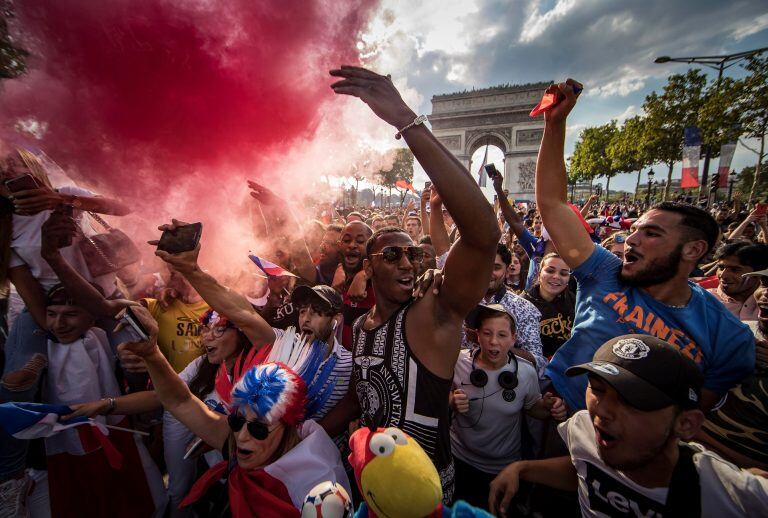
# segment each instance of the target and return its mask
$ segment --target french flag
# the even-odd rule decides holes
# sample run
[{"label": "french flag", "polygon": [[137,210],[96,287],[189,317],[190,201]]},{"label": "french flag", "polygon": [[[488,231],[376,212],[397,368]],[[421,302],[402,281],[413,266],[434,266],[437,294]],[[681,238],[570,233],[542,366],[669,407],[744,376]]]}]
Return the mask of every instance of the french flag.
[{"label": "french flag", "polygon": [[[18,439],[26,440],[49,437],[67,429],[86,424],[100,426],[100,424],[83,416],[72,419],[63,423],[59,422],[59,418],[72,412],[70,407],[63,405],[58,405],[31,403],[2,403],[0,407],[0,426],[9,434]],[[102,432],[107,433],[106,428]]]},{"label": "french flag", "polygon": [[268,276],[274,277],[287,276],[297,277],[296,275],[269,261],[252,254],[248,256],[256,265],[260,269]]},{"label": "french flag", "polygon": [[72,409],[65,405],[12,402],[0,404],[0,426],[10,435],[18,439],[27,440],[50,437],[60,432],[86,424],[91,426],[86,429],[80,429],[79,432],[91,432],[79,434],[81,441],[88,443],[89,449],[98,446],[103,448],[109,464],[116,469],[120,469],[123,462],[123,457],[109,440],[107,428],[113,428],[132,432],[132,430],[106,425],[93,419],[84,416],[80,416],[64,422],[59,421],[60,417],[72,413]]}]

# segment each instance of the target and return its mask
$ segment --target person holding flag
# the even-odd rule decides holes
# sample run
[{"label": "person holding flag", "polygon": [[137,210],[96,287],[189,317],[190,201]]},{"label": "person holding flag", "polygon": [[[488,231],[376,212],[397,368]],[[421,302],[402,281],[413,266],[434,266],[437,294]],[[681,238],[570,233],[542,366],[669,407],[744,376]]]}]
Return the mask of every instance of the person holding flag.
[{"label": "person holding flag", "polygon": [[[292,368],[282,363],[269,363],[251,367],[235,385],[231,393],[232,412],[227,416],[213,411],[191,393],[188,387],[174,371],[157,346],[158,325],[144,308],[137,308],[136,314],[150,336],[149,341],[124,343],[118,347],[141,357],[146,365],[162,405],[207,444],[222,451],[226,459],[212,468],[196,482],[181,507],[194,506],[205,516],[217,516],[229,512],[235,518],[297,516],[306,494],[318,483],[328,481],[340,483],[349,492],[349,484],[337,447],[318,424],[304,419],[334,388],[314,375],[323,358],[323,348],[315,348]],[[223,479],[225,490],[217,483]]]}]

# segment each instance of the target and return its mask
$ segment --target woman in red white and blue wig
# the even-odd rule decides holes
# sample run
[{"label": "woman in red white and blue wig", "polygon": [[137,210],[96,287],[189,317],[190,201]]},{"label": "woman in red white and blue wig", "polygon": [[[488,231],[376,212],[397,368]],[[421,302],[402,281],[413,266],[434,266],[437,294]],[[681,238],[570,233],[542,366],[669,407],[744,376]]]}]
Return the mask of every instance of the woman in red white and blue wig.
[{"label": "woman in red white and blue wig", "polygon": [[158,396],[164,407],[207,444],[222,451],[226,460],[214,466],[197,481],[180,507],[193,506],[204,516],[263,517],[297,517],[305,496],[317,484],[327,480],[338,482],[349,491],[349,485],[337,447],[320,426],[304,419],[314,407],[324,404],[333,388],[325,376],[318,376],[318,368],[324,358],[321,348],[314,348],[292,367],[282,363],[267,363],[251,367],[237,382],[231,392],[231,414],[224,415],[211,410],[190,392],[187,386],[173,370],[155,344],[156,326],[148,313],[139,308],[137,313],[152,337],[149,342],[122,345],[144,359]]}]

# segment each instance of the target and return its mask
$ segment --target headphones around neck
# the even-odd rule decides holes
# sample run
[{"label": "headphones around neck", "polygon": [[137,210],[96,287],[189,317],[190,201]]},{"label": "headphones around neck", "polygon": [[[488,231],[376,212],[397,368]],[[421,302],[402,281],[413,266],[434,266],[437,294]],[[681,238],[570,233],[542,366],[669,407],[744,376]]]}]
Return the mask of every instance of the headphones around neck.
[{"label": "headphones around neck", "polygon": [[[514,389],[518,386],[518,378],[517,374],[519,367],[517,359],[511,351],[508,354],[508,363],[514,363],[515,368],[514,372],[504,370],[499,373],[497,380],[501,388],[486,396],[475,398],[471,398],[470,401],[480,399],[484,399],[493,395],[500,391],[504,391],[504,399],[509,402],[513,401],[515,397]],[[472,368],[469,379],[471,385],[480,388],[484,388],[488,382],[488,375],[485,370],[476,367],[476,359],[480,352],[479,347],[472,355]]]}]

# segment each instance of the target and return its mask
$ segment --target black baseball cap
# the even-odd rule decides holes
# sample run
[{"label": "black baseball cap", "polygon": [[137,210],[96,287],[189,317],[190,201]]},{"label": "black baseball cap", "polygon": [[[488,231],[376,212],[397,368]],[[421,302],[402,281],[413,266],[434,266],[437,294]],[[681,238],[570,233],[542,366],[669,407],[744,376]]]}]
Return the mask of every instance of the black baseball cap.
[{"label": "black baseball cap", "polygon": [[642,411],[653,411],[677,404],[684,408],[696,408],[699,404],[704,377],[694,361],[681,353],[678,349],[667,342],[653,336],[635,334],[616,337],[604,343],[595,353],[591,362],[571,367],[565,371],[567,376],[575,376],[587,373],[600,378],[613,387],[630,406]]},{"label": "black baseball cap", "polygon": [[343,304],[343,300],[340,294],[328,285],[319,285],[312,287],[302,285],[296,287],[293,291],[291,297],[292,302],[298,306],[316,304],[326,308],[330,313],[337,314],[342,310]]}]

